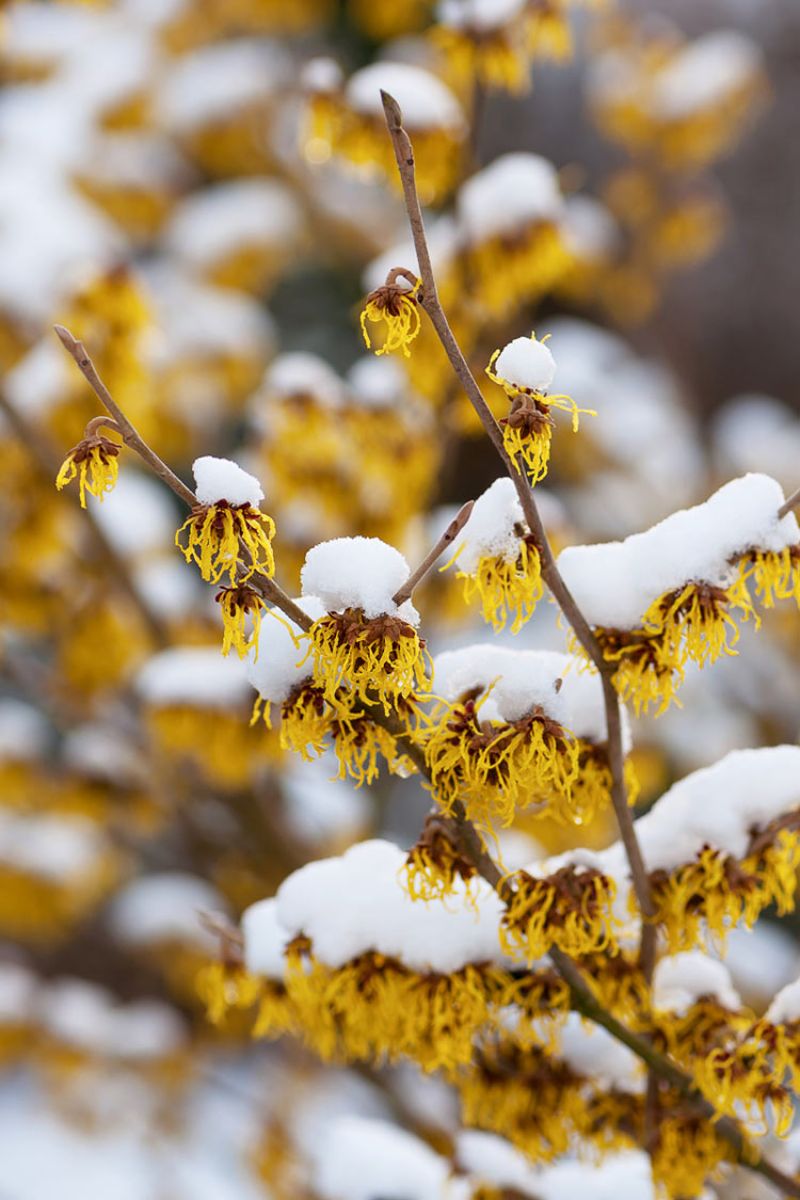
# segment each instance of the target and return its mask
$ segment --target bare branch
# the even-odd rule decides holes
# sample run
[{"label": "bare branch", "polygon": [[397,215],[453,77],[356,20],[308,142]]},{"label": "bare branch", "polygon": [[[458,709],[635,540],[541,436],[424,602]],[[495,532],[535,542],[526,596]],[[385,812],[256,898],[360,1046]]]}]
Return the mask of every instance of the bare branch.
[{"label": "bare branch", "polygon": [[470,500],[464,504],[423,560],[399,590],[392,596],[395,604],[400,605],[410,598],[416,588],[428,573],[445,550],[455,539],[464,527],[468,520],[474,506],[474,501]]},{"label": "bare branch", "polygon": [[778,518],[781,519],[787,515],[800,505],[800,488],[799,488],[789,496],[778,511]]},{"label": "bare branch", "polygon": [[634,888],[643,917],[641,955],[641,964],[646,977],[650,977],[655,963],[656,933],[652,920],[655,912],[649,879],[633,825],[624,777],[624,756],[619,698],[613,683],[612,672],[592,631],[559,572],[527,477],[506,451],[501,430],[489,408],[450,327],[439,298],[416,185],[413,147],[402,123],[402,113],[396,100],[386,92],[381,91],[383,106],[401,180],[406,208],[422,281],[418,300],[428,315],[457,377],[469,399],[516,489],[526,521],[539,549],[542,576],[582,645],[601,675],[606,713],[609,763],[612,776],[612,802],[629,865]]},{"label": "bare branch", "polygon": [[56,325],[54,329],[62,344],[71,356],[100,401],[117,424],[124,443],[141,457],[153,471],[183,502],[192,507],[197,503],[195,495],[174,473],[147,444],[116,403],[101,380],[93,363],[82,342],[78,341],[64,326]]}]

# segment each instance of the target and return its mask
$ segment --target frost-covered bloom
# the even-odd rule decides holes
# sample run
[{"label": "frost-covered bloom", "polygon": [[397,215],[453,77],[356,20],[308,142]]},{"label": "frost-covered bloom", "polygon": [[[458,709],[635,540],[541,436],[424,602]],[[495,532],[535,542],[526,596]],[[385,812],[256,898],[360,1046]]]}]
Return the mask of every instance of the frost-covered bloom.
[{"label": "frost-covered bloom", "polygon": [[456,182],[462,159],[467,127],[460,104],[445,83],[423,68],[404,63],[387,61],[374,63],[355,72],[342,89],[332,78],[305,80],[311,107],[311,138],[305,142],[306,155],[313,161],[322,161],[333,155],[349,164],[364,178],[381,177],[398,190],[401,186],[391,141],[387,134],[380,91],[385,90],[399,102],[405,128],[413,141],[417,183],[422,201],[428,203],[441,202]]},{"label": "frost-covered bloom", "polygon": [[[610,803],[611,775],[608,759],[606,722],[600,680],[579,671],[579,659],[547,651],[518,651],[484,644],[438,655],[434,663],[439,702],[433,711],[430,725],[418,734],[431,767],[433,791],[446,812],[459,800],[482,827],[496,819],[506,826],[521,815],[579,825],[587,824]],[[636,799],[637,783],[631,766],[625,762],[630,804]],[[627,719],[623,713],[623,749],[631,749]]]},{"label": "frost-covered bloom", "polygon": [[482,882],[469,900],[461,891],[444,905],[416,904],[403,886],[404,853],[382,840],[357,844],[340,857],[309,864],[286,879],[275,900],[262,901],[249,908],[243,917],[244,963],[248,976],[269,982],[259,999],[255,1030],[259,1036],[277,1036],[287,1030],[287,1008],[293,1028],[314,1051],[326,1060],[392,1060],[407,1055],[427,1070],[451,1068],[470,1060],[474,1035],[513,990],[515,983],[498,963],[497,926],[500,904],[489,887]]},{"label": "frost-covered bloom", "polygon": [[[367,349],[371,349],[373,345],[367,323],[382,325],[379,345],[374,351],[380,355],[400,350],[406,358],[410,355],[409,346],[418,335],[420,328],[420,320],[418,295],[421,285],[421,279],[412,280],[406,278],[406,271],[391,272],[385,284],[372,291],[366,298],[360,319],[361,329]],[[398,280],[402,278],[408,286],[403,286]]]},{"label": "frost-covered bloom", "polygon": [[499,4],[478,0],[441,0],[437,10],[437,23],[431,34],[433,41],[445,53],[447,70],[462,88],[477,80],[487,87],[522,93],[528,88],[532,61],[538,55],[562,59],[570,50],[569,26],[559,3],[543,5],[526,0],[506,0]]},{"label": "frost-covered bloom", "polygon": [[420,617],[409,600],[398,606],[392,598],[409,577],[410,570],[402,554],[377,538],[341,538],[319,544],[308,552],[301,576],[304,592],[319,596],[328,611],[313,624],[307,635],[314,682],[333,703],[342,690],[365,704],[380,703],[387,714],[400,701],[429,689],[429,657],[416,628]]},{"label": "frost-covered bloom", "polygon": [[238,788],[247,785],[260,762],[278,760],[281,755],[278,738],[261,729],[249,728],[247,718],[251,698],[245,665],[238,658],[224,657],[214,647],[178,647],[155,655],[145,665],[137,678],[136,688],[144,704],[148,727],[159,749],[172,760],[194,763],[207,778],[222,788]]},{"label": "frost-covered bloom", "polygon": [[572,957],[599,954],[607,951],[614,953],[616,946],[615,920],[613,910],[616,887],[614,880],[604,873],[601,860],[584,850],[569,853],[559,858],[535,864],[528,870],[519,870],[509,877],[509,885],[513,890],[501,923],[501,943],[508,954],[532,962],[545,954],[553,945]]},{"label": "frost-covered bloom", "polygon": [[457,562],[457,574],[463,583],[464,598],[469,603],[476,597],[480,599],[483,618],[498,632],[511,620],[511,632],[515,634],[530,617],[543,594],[540,551],[524,520],[521,505],[512,481],[505,477],[495,481],[476,501],[448,566]]},{"label": "frost-covered bloom", "polygon": [[56,480],[56,486],[59,491],[77,478],[81,507],[86,509],[86,493],[88,492],[101,502],[114,487],[118,477],[120,444],[97,431],[87,432],[79,443],[70,450],[60,468]]},{"label": "frost-covered bloom", "polygon": [[219,583],[227,573],[231,589],[239,582],[246,582],[256,572],[271,576],[274,572],[274,558],[271,543],[275,533],[275,524],[258,506],[265,496],[258,480],[230,460],[204,456],[193,463],[198,504],[176,534],[175,542],[188,562],[195,562],[206,582]]},{"label": "frost-covered bloom", "polygon": [[520,337],[495,352],[486,371],[490,379],[503,388],[511,401],[511,408],[508,416],[502,420],[504,446],[515,466],[520,470],[519,457],[524,464],[533,484],[537,483],[545,477],[548,469],[553,422],[550,410],[556,408],[571,413],[573,431],[577,431],[580,412],[596,416],[591,410],[581,410],[569,396],[549,394],[548,390],[556,371],[556,363],[547,345],[532,334],[529,338]]},{"label": "frost-covered bloom", "polygon": [[720,29],[683,45],[657,40],[615,48],[595,61],[590,81],[590,98],[597,121],[608,133],[634,151],[650,150],[672,169],[699,168],[720,155],[734,142],[765,89],[761,56],[756,44],[739,31]]},{"label": "frost-covered bloom", "polygon": [[494,318],[502,319],[521,306],[539,299],[559,278],[568,264],[559,229],[563,214],[563,201],[556,171],[550,162],[538,155],[521,152],[503,155],[469,179],[460,189],[457,202],[457,223],[460,236],[460,260],[464,279],[469,281],[469,291]]},{"label": "frost-covered bloom", "polygon": [[[702,944],[708,933],[723,943],[729,930],[740,923],[750,928],[763,910],[773,904],[781,914],[793,911],[800,846],[794,827],[797,809],[796,773],[800,767],[800,749],[789,745],[732,752],[712,766],[689,775],[671,788],[637,824],[637,833],[650,877],[657,920],[672,951],[686,950]],[[626,875],[622,845],[616,844],[601,854],[607,872],[620,883]]]},{"label": "frost-covered bloom", "polygon": [[616,664],[614,680],[622,697],[633,702],[638,712],[654,704],[663,712],[673,698],[690,659],[702,667],[724,654],[734,654],[739,632],[734,613],[742,619],[758,618],[748,584],[752,579],[757,598],[768,608],[776,596],[798,596],[796,571],[800,533],[795,516],[777,517],[784,498],[780,486],[767,476],[750,474],[727,484],[701,505],[675,513],[647,531],[618,542],[565,549],[557,559],[562,576],[594,629],[607,660]]},{"label": "frost-covered bloom", "polygon": [[[643,1084],[642,1073],[633,1055],[599,1028],[583,1024],[576,1014],[571,1014],[560,1025],[554,1047],[518,1040],[513,1023],[509,1021],[502,1032],[479,1042],[471,1064],[456,1073],[455,1082],[462,1104],[463,1124],[498,1133],[525,1152],[526,1158],[546,1162],[567,1153],[577,1138],[604,1153],[631,1145],[630,1134],[624,1131],[637,1127],[641,1118]],[[572,1189],[573,1181],[558,1182],[554,1176],[552,1196],[561,1196]]]},{"label": "frost-covered bloom", "polygon": [[[262,717],[268,728],[272,728],[272,709],[279,706],[280,716],[279,738],[281,747],[300,754],[307,762],[317,757],[330,745],[337,757],[341,779],[348,775],[358,786],[371,783],[379,774],[381,761],[385,760],[391,771],[409,775],[414,769],[413,764],[398,751],[396,740],[389,731],[367,717],[344,685],[332,694],[314,680],[314,659],[303,647],[302,632],[276,608],[267,614],[273,619],[262,624],[258,641],[253,644],[248,665],[248,678],[259,693],[253,711],[252,724]],[[325,608],[318,598],[306,595],[295,602],[315,623],[326,616]],[[410,703],[399,701],[397,707],[412,724],[417,717]]]}]

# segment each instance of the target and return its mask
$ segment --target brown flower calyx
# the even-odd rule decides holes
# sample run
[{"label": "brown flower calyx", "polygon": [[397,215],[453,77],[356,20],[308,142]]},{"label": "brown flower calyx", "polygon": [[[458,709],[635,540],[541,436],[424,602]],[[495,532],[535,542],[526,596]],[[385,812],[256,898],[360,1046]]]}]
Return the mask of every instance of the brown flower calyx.
[{"label": "brown flower calyx", "polygon": [[[524,897],[528,891],[538,901],[539,884],[544,882],[556,892],[557,900],[550,908],[546,923],[551,928],[565,925],[570,914],[577,913],[589,923],[602,915],[602,904],[599,899],[607,880],[598,867],[578,867],[568,864],[543,880],[538,880],[522,869],[515,876],[517,891]],[[524,929],[528,914],[523,910],[516,921],[506,917],[510,925],[516,924]]]},{"label": "brown flower calyx", "polygon": [[418,856],[428,860],[443,874],[450,877],[460,877],[465,883],[477,875],[477,870],[473,863],[462,855],[458,842],[458,836],[448,818],[438,813],[431,813],[427,817],[422,831],[416,844],[409,853],[408,860],[410,866]]},{"label": "brown flower calyx", "polygon": [[371,619],[366,618],[361,608],[347,608],[342,613],[329,613],[329,619],[334,623],[338,638],[350,646],[362,641],[369,643],[386,641],[397,643],[403,638],[418,636],[412,625],[398,617],[388,614],[383,614]]},{"label": "brown flower calyx", "polygon": [[262,598],[256,590],[245,584],[238,584],[232,587],[224,587],[214,596],[217,603],[226,602],[231,609],[238,609],[247,613],[258,610],[263,604]]},{"label": "brown flower calyx", "polygon": [[513,397],[508,415],[499,421],[500,425],[519,430],[528,437],[535,437],[554,427],[554,421],[545,402],[540,398],[540,394],[526,390],[517,392]]}]

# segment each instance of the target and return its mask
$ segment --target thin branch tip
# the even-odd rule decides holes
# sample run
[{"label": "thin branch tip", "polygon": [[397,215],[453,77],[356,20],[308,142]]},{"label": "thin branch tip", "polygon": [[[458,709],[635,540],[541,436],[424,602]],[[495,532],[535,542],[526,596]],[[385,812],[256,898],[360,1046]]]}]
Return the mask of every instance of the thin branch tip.
[{"label": "thin branch tip", "polygon": [[382,102],[388,125],[392,129],[402,129],[402,111],[396,99],[387,91],[381,89],[380,93]]}]

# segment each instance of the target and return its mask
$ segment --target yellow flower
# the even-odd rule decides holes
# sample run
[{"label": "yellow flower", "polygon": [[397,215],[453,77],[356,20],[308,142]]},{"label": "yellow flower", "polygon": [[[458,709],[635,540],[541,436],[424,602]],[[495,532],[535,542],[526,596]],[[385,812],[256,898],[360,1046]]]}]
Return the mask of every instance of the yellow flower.
[{"label": "yellow flower", "polygon": [[[480,600],[483,619],[497,632],[502,631],[513,614],[511,632],[516,634],[532,615],[543,594],[540,552],[534,538],[528,535],[520,538],[517,557],[509,559],[501,556],[489,556],[480,558],[474,571],[458,570],[457,577],[463,581],[463,595],[466,603],[471,603],[477,596]],[[457,559],[458,553],[446,566]]]},{"label": "yellow flower", "polygon": [[479,721],[479,713],[489,693],[479,701],[468,699],[445,707],[429,730],[420,735],[431,770],[432,790],[446,813],[458,799],[463,802],[470,818],[484,828],[494,819],[506,826],[512,823],[519,807],[536,804],[568,807],[571,788],[578,773],[578,744],[571,734],[537,707],[529,714],[515,722]]},{"label": "yellow flower", "polygon": [[120,450],[119,444],[102,435],[96,433],[83,438],[68,454],[60,468],[56,480],[56,486],[59,491],[75,479],[79,479],[79,491],[81,508],[86,508],[86,495],[87,491],[100,501],[114,488],[118,477],[118,457]]},{"label": "yellow flower", "polygon": [[682,667],[688,657],[702,667],[713,662],[722,654],[735,654],[733,647],[739,638],[739,629],[729,610],[739,610],[745,620],[752,616],[758,621],[743,579],[739,578],[729,587],[723,588],[701,583],[688,583],[683,589],[658,599],[643,616],[642,625],[647,635],[656,639],[662,664]]},{"label": "yellow flower", "polygon": [[739,565],[742,576],[747,580],[752,580],[759,603],[766,609],[774,607],[776,600],[789,599],[793,598],[800,608],[800,546],[788,546],[777,552],[751,551],[742,558]]},{"label": "yellow flower", "polygon": [[[530,387],[506,378],[494,370],[497,361],[510,347],[495,351],[486,370],[488,377],[505,391],[512,403],[509,415],[501,421],[504,445],[516,467],[520,469],[517,455],[520,455],[534,484],[545,477],[548,467],[553,424],[550,409],[554,408],[571,413],[573,433],[579,429],[579,414],[596,415],[593,410],[580,409],[574,400],[565,395],[550,395],[544,389]],[[533,347],[542,348],[545,338],[540,343],[532,333],[530,340]],[[525,339],[519,338],[513,344],[524,343]]]},{"label": "yellow flower", "polygon": [[453,891],[456,880],[461,880],[466,886],[468,901],[470,897],[470,883],[477,879],[477,872],[474,864],[460,853],[447,823],[439,815],[433,814],[426,819],[424,829],[416,844],[409,853],[404,870],[405,885],[412,899],[428,902],[433,900],[444,901]]},{"label": "yellow flower", "polygon": [[730,1161],[732,1152],[730,1146],[717,1131],[717,1126],[704,1115],[684,1115],[684,1106],[679,1095],[661,1096],[657,1133],[651,1158],[654,1181],[667,1197],[674,1198],[699,1195],[722,1162]]},{"label": "yellow flower", "polygon": [[[271,543],[275,533],[275,526],[272,518],[249,503],[231,505],[224,499],[212,504],[194,506],[190,516],[176,533],[175,542],[188,563],[194,561],[199,568],[203,579],[208,582],[219,583],[224,575],[228,573],[231,588],[235,587],[238,573],[240,583],[246,582],[256,571],[271,577],[274,573],[274,558]],[[181,537],[185,534],[185,544]]]},{"label": "yellow flower", "polygon": [[652,873],[651,880],[657,920],[663,928],[671,953],[704,944],[707,929],[723,942],[728,930],[742,922],[749,928],[767,906],[775,904],[780,916],[794,910],[796,883],[796,872],[800,863],[800,841],[795,833],[779,826],[756,836],[754,849],[743,860],[738,861],[709,846],[701,850],[694,862],[683,865],[671,872],[660,871]]},{"label": "yellow flower", "polygon": [[416,279],[410,287],[401,287],[397,281],[399,275],[411,282],[414,278],[404,271],[391,271],[386,284],[374,290],[367,297],[360,319],[361,329],[367,349],[373,348],[367,323],[383,324],[382,345],[374,352],[379,355],[400,350],[406,358],[410,356],[409,344],[418,336],[420,326],[418,296],[422,280]]},{"label": "yellow flower", "polygon": [[[265,607],[263,597],[253,589],[243,584],[222,588],[216,595],[215,600],[220,604],[223,620],[223,638],[222,653],[227,656],[233,647],[243,659],[252,648],[256,659],[258,655],[258,644],[262,613]],[[249,616],[252,620],[252,627],[249,635],[245,627]]]},{"label": "yellow flower", "polygon": [[413,626],[399,617],[386,614],[370,619],[366,618],[362,609],[348,608],[340,613],[329,613],[316,621],[305,636],[309,642],[309,655],[313,655],[313,680],[334,705],[341,688],[353,696],[366,704],[381,703],[387,714],[399,699],[409,697],[416,691],[429,691],[431,662],[423,641]]},{"label": "yellow flower", "polygon": [[287,951],[286,991],[294,1006],[303,1040],[325,1061],[394,1061],[404,1056],[412,1058],[426,1071],[451,1069],[470,1060],[475,1034],[490,1018],[495,1001],[503,995],[507,980],[506,973],[496,967],[469,965],[451,974],[421,974],[377,952],[368,952],[334,969],[316,959],[306,939],[297,938]]},{"label": "yellow flower", "polygon": [[502,919],[500,937],[504,951],[512,957],[524,957],[529,963],[543,956],[553,944],[572,957],[595,954],[616,949],[612,908],[616,889],[613,881],[601,873],[597,868],[567,864],[548,877],[536,878],[524,871],[519,871],[509,878],[515,889]]}]

